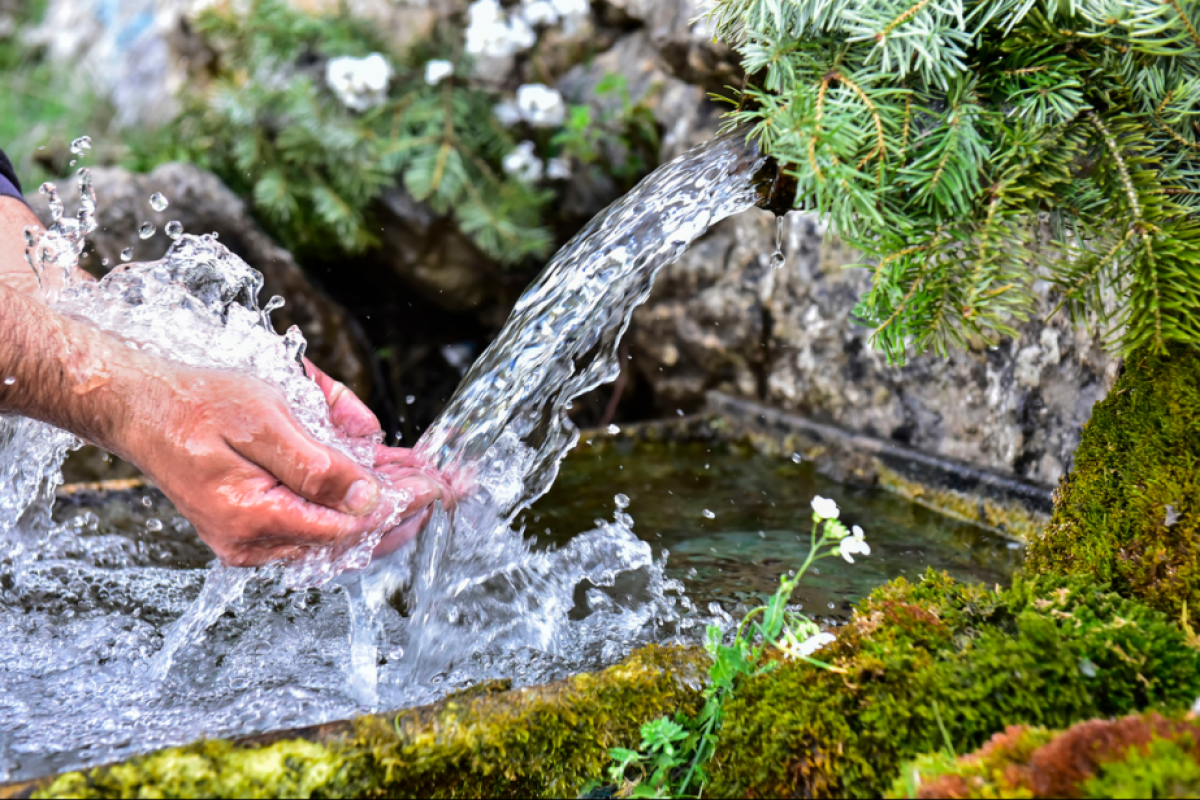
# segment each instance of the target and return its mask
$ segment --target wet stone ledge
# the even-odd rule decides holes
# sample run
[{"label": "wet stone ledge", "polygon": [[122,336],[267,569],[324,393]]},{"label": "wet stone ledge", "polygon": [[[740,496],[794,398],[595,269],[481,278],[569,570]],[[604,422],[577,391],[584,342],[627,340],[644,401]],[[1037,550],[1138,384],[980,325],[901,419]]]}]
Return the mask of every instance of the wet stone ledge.
[{"label": "wet stone ledge", "polygon": [[635,742],[641,722],[665,715],[698,712],[708,657],[699,649],[647,645],[613,667],[538,687],[510,689],[500,680],[451,695],[431,706],[234,740],[203,741],[134,758],[125,762],[33,781],[0,786],[0,798],[55,797],[119,798],[124,797],[550,797],[575,796],[580,786],[605,770],[609,748]]}]

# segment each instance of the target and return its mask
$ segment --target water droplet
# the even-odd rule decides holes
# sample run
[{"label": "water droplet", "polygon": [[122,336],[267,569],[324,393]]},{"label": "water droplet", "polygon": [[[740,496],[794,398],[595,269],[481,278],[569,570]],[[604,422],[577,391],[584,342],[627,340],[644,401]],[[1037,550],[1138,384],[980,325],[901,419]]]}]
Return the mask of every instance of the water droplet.
[{"label": "water droplet", "polygon": [[160,192],[155,192],[149,199],[149,203],[152,209],[157,212],[162,212],[168,207],[169,202],[165,196]]},{"label": "water droplet", "polygon": [[798,453],[793,453],[791,457],[792,462],[798,464],[802,462],[802,456]]},{"label": "water droplet", "polygon": [[405,400],[406,405],[410,405],[415,402],[417,396],[409,394],[411,395],[406,395]]},{"label": "water droplet", "polygon": [[704,509],[701,514],[706,518],[711,520],[716,518],[716,514],[712,511],[708,509]]},{"label": "water droplet", "polygon": [[168,223],[165,228],[166,235],[173,240],[177,240],[183,233],[183,227],[181,222],[175,220]]},{"label": "water droplet", "polygon": [[773,269],[781,269],[786,263],[786,255],[783,248],[784,240],[784,223],[786,215],[778,215],[776,219],[775,249],[770,259],[770,264]]},{"label": "water droplet", "polygon": [[82,155],[84,151],[92,149],[92,141],[89,136],[85,135],[77,138],[71,142],[69,149],[72,154],[77,155]]},{"label": "water droplet", "polygon": [[62,217],[64,209],[63,205],[57,194],[55,183],[45,182],[39,188],[39,193],[48,197],[52,218],[55,222],[59,221]]},{"label": "water droplet", "polygon": [[4,378],[4,384],[8,386],[15,384],[16,378],[12,376]]},{"label": "water droplet", "polygon": [[835,609],[836,607],[834,603],[831,602],[827,604],[829,609]]},{"label": "water droplet", "polygon": [[78,162],[74,159],[73,159],[69,161],[69,166],[74,167],[77,163]]},{"label": "water droplet", "polygon": [[156,228],[152,222],[143,222],[138,230],[139,238],[144,240],[153,236],[156,232]]},{"label": "water droplet", "polygon": [[612,435],[616,435],[620,433],[620,427],[615,424],[610,424],[606,430],[608,434]]},{"label": "water droplet", "polygon": [[676,411],[677,415],[681,417],[685,415],[682,409],[676,409]]},{"label": "water droplet", "polygon": [[134,252],[132,247],[129,247],[122,250],[120,254],[120,258],[122,262],[127,262],[131,260]]},{"label": "water droplet", "polygon": [[765,531],[761,530],[757,532],[760,539],[765,539],[766,537]]},{"label": "water droplet", "polygon": [[106,267],[110,264],[109,259],[105,258],[101,258],[101,265]]},{"label": "water droplet", "polygon": [[152,499],[148,495],[141,498],[141,503],[144,507],[148,508],[152,507],[153,503]]},{"label": "water droplet", "polygon": [[623,493],[619,493],[614,496],[614,502],[617,508],[621,510],[628,508],[630,501],[629,497]]},{"label": "water droplet", "polygon": [[145,526],[148,531],[155,532],[159,532],[163,530],[163,524],[161,520],[157,519],[150,519],[146,521]]}]

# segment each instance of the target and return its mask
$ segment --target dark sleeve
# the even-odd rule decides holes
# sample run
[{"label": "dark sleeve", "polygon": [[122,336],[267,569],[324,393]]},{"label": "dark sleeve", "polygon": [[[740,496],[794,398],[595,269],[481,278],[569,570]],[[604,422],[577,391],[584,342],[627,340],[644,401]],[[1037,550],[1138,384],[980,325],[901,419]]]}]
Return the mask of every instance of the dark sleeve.
[{"label": "dark sleeve", "polygon": [[9,196],[24,200],[21,189],[20,183],[16,175],[14,168],[8,158],[2,150],[0,150],[0,196]]}]

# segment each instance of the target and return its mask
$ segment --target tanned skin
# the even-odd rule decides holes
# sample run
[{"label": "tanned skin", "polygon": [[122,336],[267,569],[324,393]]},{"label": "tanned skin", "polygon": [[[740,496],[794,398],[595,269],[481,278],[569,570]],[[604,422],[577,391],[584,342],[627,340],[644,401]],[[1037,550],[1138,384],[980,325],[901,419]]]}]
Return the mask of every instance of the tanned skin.
[{"label": "tanned skin", "polygon": [[[227,565],[246,566],[293,559],[311,547],[353,542],[359,534],[375,528],[393,510],[381,501],[380,481],[346,456],[313,440],[292,416],[281,391],[265,382],[238,373],[193,368],[149,355],[86,323],[57,313],[39,300],[39,284],[25,258],[24,228],[40,223],[27,206],[14,198],[0,197],[0,412],[25,415],[58,426],[139,466],[194,525],[199,535]],[[450,500],[450,489],[436,472],[415,462],[409,450],[376,445],[377,467],[396,486],[412,494],[405,523],[388,534],[377,553],[393,550],[418,532],[434,499]],[[348,436],[381,438],[379,421],[350,390],[307,364],[330,404],[331,418]]]}]

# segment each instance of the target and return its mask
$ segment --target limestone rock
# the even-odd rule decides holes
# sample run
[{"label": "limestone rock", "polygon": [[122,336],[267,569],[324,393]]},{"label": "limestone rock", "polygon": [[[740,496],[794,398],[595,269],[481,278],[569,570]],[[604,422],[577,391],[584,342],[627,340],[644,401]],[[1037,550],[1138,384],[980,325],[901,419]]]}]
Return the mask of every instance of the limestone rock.
[{"label": "limestone rock", "polygon": [[675,264],[666,268],[656,283],[649,301],[635,311],[633,335],[633,364],[653,387],[660,412],[674,413],[676,409],[695,410],[703,401],[703,393],[711,388],[752,397],[760,394],[767,354],[764,303],[772,292],[776,273],[767,265],[769,252],[758,247],[773,227],[773,217],[765,212],[752,211],[719,223]]},{"label": "limestone rock", "polygon": [[850,429],[903,442],[921,450],[1011,472],[1036,481],[1055,483],[1067,469],[1093,404],[1104,397],[1116,375],[1116,362],[1085,332],[1059,317],[1044,325],[1040,320],[1053,306],[1046,294],[1035,320],[1021,326],[1018,340],[953,352],[945,359],[928,353],[901,367],[891,365],[869,344],[870,329],[856,322],[851,310],[870,279],[865,269],[845,268],[855,257],[835,240],[825,236],[814,218],[794,213],[786,221],[788,262],[776,273],[765,263],[773,248],[774,225],[769,214],[754,210],[719,224],[663,274],[649,302],[637,312],[635,363],[653,387],[661,412],[699,406],[701,392],[712,387],[734,392]]},{"label": "limestone rock", "polygon": [[402,187],[396,186],[385,192],[376,207],[381,228],[382,245],[367,256],[368,260],[392,272],[425,299],[443,310],[455,312],[477,312],[495,323],[495,309],[502,308],[505,312],[519,296],[519,287],[512,286],[503,270],[481,253],[457,228],[451,219],[437,215],[426,205],[415,201]]},{"label": "limestone rock", "polygon": [[642,23],[648,36],[672,75],[687,83],[702,87],[707,92],[727,93],[727,86],[739,86],[744,74],[737,54],[726,45],[714,42],[706,21],[700,17],[707,10],[702,0],[608,0],[608,4],[628,18]]},{"label": "limestone rock", "polygon": [[[294,324],[300,327],[309,344],[308,352],[313,361],[366,398],[370,395],[371,375],[367,358],[349,326],[353,324],[344,310],[318,290],[301,271],[288,251],[274,243],[250,218],[243,202],[215,176],[190,164],[164,163],[146,176],[120,168],[98,168],[93,171],[99,229],[89,239],[93,250],[83,265],[98,275],[121,263],[120,253],[132,246],[134,261],[146,261],[160,259],[171,242],[163,231],[170,220],[180,221],[186,233],[218,233],[221,242],[265,276],[260,303],[277,294],[285,298],[286,305],[271,315],[277,330],[282,331]],[[74,213],[78,203],[78,178],[59,183],[59,192],[67,206],[67,213]],[[45,197],[33,192],[29,200],[43,223],[51,218]],[[171,204],[161,213],[152,210],[147,199],[155,192],[162,192]],[[158,232],[147,240],[139,239],[138,227],[147,220],[155,225]]]}]

